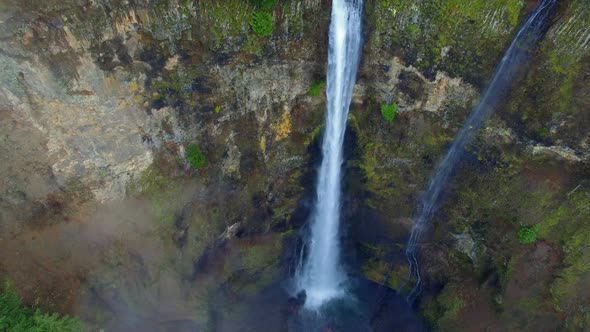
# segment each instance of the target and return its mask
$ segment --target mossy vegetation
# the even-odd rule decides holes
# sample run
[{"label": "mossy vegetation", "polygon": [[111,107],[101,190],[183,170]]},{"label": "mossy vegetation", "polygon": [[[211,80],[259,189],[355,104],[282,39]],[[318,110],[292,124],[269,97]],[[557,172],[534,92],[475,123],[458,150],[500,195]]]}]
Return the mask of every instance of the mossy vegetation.
[{"label": "mossy vegetation", "polygon": [[242,51],[243,51],[251,55],[258,56],[262,56],[263,51],[266,43],[264,39],[265,38],[261,38],[254,34],[250,34],[252,35],[248,35],[245,45],[242,47]]},{"label": "mossy vegetation", "polygon": [[166,188],[168,182],[165,175],[163,174],[159,170],[155,165],[150,165],[142,174],[140,178],[130,184],[129,191],[132,195],[147,194],[155,194]]},{"label": "mossy vegetation", "polygon": [[260,37],[267,37],[273,34],[273,20],[272,13],[264,10],[256,10],[253,14],[249,21],[249,23],[254,33]]},{"label": "mossy vegetation", "polygon": [[15,332],[77,332],[82,330],[82,323],[76,318],[68,316],[62,316],[56,313],[51,314],[43,313],[39,308],[29,307],[25,306],[10,282],[5,281],[0,292],[0,331]]},{"label": "mossy vegetation", "polygon": [[538,229],[538,225],[533,225],[535,226],[522,226],[519,228],[517,233],[519,242],[522,244],[531,244],[536,242],[537,238]]},{"label": "mossy vegetation", "polygon": [[[563,261],[550,285],[555,308],[574,318],[570,330],[583,330],[589,320],[587,299],[589,243],[588,184],[571,193],[548,180],[542,183],[535,177],[544,177],[544,173],[530,175],[541,167],[539,160],[531,160],[515,145],[528,143],[530,139],[559,144],[573,142],[588,122],[580,121],[579,128],[566,129],[573,134],[560,137],[558,124],[584,112],[588,104],[587,51],[580,51],[590,11],[583,0],[574,0],[562,5],[577,13],[574,20],[555,23],[558,30],[549,33],[534,58],[542,59],[531,66],[535,70],[513,89],[516,100],[511,99],[506,108],[518,120],[514,135],[507,138],[519,144],[499,146],[477,142],[471,145],[458,176],[449,182],[449,192],[434,235],[434,243],[445,248],[449,233],[468,232],[482,249],[476,262],[460,257],[464,252],[449,250],[444,258],[455,270],[444,272],[455,277],[467,274],[501,295],[522,269],[518,257],[543,246],[563,254]],[[281,1],[286,8],[274,10],[277,0],[201,0],[184,2],[179,9],[175,2],[157,1],[158,12],[150,10],[153,26],[137,29],[143,42],[153,33],[153,43],[179,48],[179,40],[186,36],[190,47],[168,54],[161,48],[154,49],[159,57],[149,63],[159,78],[148,78],[148,104],[192,111],[190,116],[205,124],[209,118],[221,121],[219,99],[206,100],[198,98],[218,93],[202,76],[214,71],[210,65],[195,65],[204,59],[213,63],[234,62],[233,55],[275,56],[268,37],[274,35],[273,44],[284,38],[292,46],[315,42],[322,20],[308,20],[311,14],[301,9],[303,1]],[[184,202],[178,203],[180,188],[170,177],[174,167],[149,168],[136,183],[140,195],[148,199],[155,219],[174,230],[177,220],[189,235],[182,256],[197,257],[224,232],[229,222],[244,222],[248,231],[270,232],[275,227],[270,221],[290,225],[288,219],[302,190],[299,186],[300,170],[276,176],[289,166],[276,166],[292,157],[307,158],[292,138],[303,135],[307,145],[321,137],[321,127],[304,122],[293,113],[277,117],[270,112],[271,118],[262,125],[239,118],[237,142],[244,171],[241,179],[225,183],[223,188],[238,188],[235,193],[207,191],[207,199],[215,202],[215,206],[198,205],[199,214],[187,216],[187,224],[178,216]],[[524,2],[519,0],[416,0],[379,0],[366,3],[376,13],[367,49],[389,52],[400,56],[430,77],[439,69],[481,85],[486,80],[518,24]],[[351,123],[358,137],[358,149],[349,164],[362,169],[362,188],[368,191],[367,197],[358,198],[365,209],[378,211],[385,224],[404,223],[403,218],[411,216],[420,192],[459,124],[440,126],[450,112],[397,112],[397,105],[381,105],[382,98],[366,102],[368,110],[351,113]],[[231,240],[241,243],[223,268],[224,281],[237,293],[252,293],[272,281],[279,273],[276,267],[283,247],[272,238],[253,243],[243,239]],[[362,273],[367,278],[398,289],[408,275],[404,266],[394,266],[385,258],[393,249],[387,245],[366,244],[367,259],[362,262]],[[441,322],[459,321],[468,301],[457,280],[452,280],[433,301],[431,319]],[[216,164],[223,152],[223,141],[236,120],[230,102],[222,104],[225,121],[218,122],[222,134],[208,138],[207,157]],[[221,179],[212,166],[204,169],[208,160],[196,144],[186,148],[186,159],[191,166],[214,175],[196,179]],[[422,79],[411,82],[401,75],[398,80],[410,83],[402,93],[410,102],[424,100]],[[79,35],[94,38],[110,28],[105,26],[108,19],[89,17],[96,26],[92,33],[77,31]],[[536,299],[519,300],[524,315],[540,307]],[[309,87],[309,95],[319,97],[326,83],[318,80]],[[179,56],[178,68],[163,70],[164,63],[175,54]],[[285,65],[292,58],[280,51],[278,56]],[[253,191],[264,192],[253,206]],[[301,47],[312,58],[321,53]],[[187,171],[182,158],[175,154],[183,172]],[[141,21],[148,22],[146,14],[138,9]],[[321,100],[302,97],[301,103]],[[498,312],[510,304],[499,302]],[[530,137],[520,131],[521,125],[529,131]],[[207,113],[201,115],[196,107],[203,107]],[[95,6],[89,6],[89,15],[96,11]],[[169,242],[171,230],[163,235]],[[302,32],[312,30],[304,40]]]},{"label": "mossy vegetation", "polygon": [[176,69],[169,71],[163,71],[160,76],[151,79],[149,86],[152,93],[150,97],[150,107],[158,109],[167,106],[173,106],[182,108],[193,111],[209,100],[212,91],[208,84],[207,78],[203,74],[202,68],[197,65],[186,65],[180,64]]},{"label": "mossy vegetation", "polygon": [[[362,171],[367,183],[363,186],[370,194],[365,201],[368,206],[379,210],[389,217],[404,217],[412,215],[414,187],[427,180],[425,177],[434,165],[443,151],[444,146],[449,143],[452,138],[446,131],[432,125],[436,119],[429,114],[420,117],[420,123],[409,131],[407,126],[412,126],[408,118],[395,112],[396,106],[385,107],[384,111],[388,117],[394,114],[393,119],[398,122],[400,126],[383,126],[384,116],[381,112],[381,101],[374,100],[366,104],[367,112],[352,112],[349,118],[350,125],[355,131],[358,138],[359,152],[358,166]],[[409,132],[408,136],[402,132]]]},{"label": "mossy vegetation", "polygon": [[309,145],[319,141],[321,138],[323,129],[323,125],[321,125],[314,128],[309,135],[307,135],[304,142],[306,146],[310,146]]},{"label": "mossy vegetation", "polygon": [[249,21],[250,26],[255,34],[260,37],[267,37],[272,35],[273,31],[273,26],[274,24],[272,10],[278,0],[251,0],[257,6],[257,10],[253,13]]},{"label": "mossy vegetation", "polygon": [[205,155],[204,155],[196,144],[192,143],[193,144],[189,144],[186,148],[185,156],[188,162],[191,166],[192,167],[197,169],[200,168],[204,167],[206,164],[206,159]]},{"label": "mossy vegetation", "polygon": [[460,291],[461,285],[447,285],[439,295],[437,298],[437,303],[438,301],[443,313],[442,320],[451,320],[457,317],[459,311],[463,308],[465,304]]},{"label": "mossy vegetation", "polygon": [[255,6],[250,1],[236,0],[219,1],[215,0],[205,0],[199,2],[197,14],[201,22],[205,22],[209,23],[199,25],[198,29],[203,29],[199,33],[198,39],[204,39],[212,51],[229,51],[228,47],[236,41],[242,35],[247,35],[249,27],[248,23],[255,10]]},{"label": "mossy vegetation", "polygon": [[[529,318],[519,321],[519,329],[533,328],[541,316],[540,312],[556,317],[560,314],[553,312],[549,288],[554,299],[556,309],[568,313],[581,312],[588,304],[577,294],[589,280],[586,276],[589,272],[586,246],[590,241],[588,224],[580,221],[590,219],[590,201],[586,182],[580,177],[581,183],[574,179],[582,174],[565,170],[562,164],[539,160],[512,145],[495,147],[477,138],[463,159],[456,176],[450,183],[452,189],[441,209],[441,223],[435,227],[433,242],[441,243],[448,239],[448,234],[469,231],[477,243],[487,249],[478,253],[478,260],[469,264],[471,269],[463,269],[463,262],[452,262],[454,267],[463,271],[460,275],[476,276],[479,281],[488,279],[491,272],[498,281],[496,295],[490,294],[490,300],[501,314],[502,324],[518,324],[507,318],[517,312],[525,313]],[[534,267],[527,265],[527,261],[536,255],[542,255],[542,261],[536,262]],[[520,294],[513,288],[524,280],[529,280]],[[584,319],[582,315],[573,314],[571,320],[578,323]],[[527,279],[531,269],[539,269],[531,279]],[[444,315],[439,315],[433,319],[439,323]],[[562,263],[558,264],[560,252],[564,254]],[[463,317],[459,315],[453,324],[458,324]]]},{"label": "mossy vegetation", "polygon": [[436,297],[427,299],[423,304],[421,310],[423,315],[430,324],[437,330],[453,330],[456,328],[450,328],[458,316],[460,312],[465,306],[464,294],[461,289],[461,285],[456,283],[448,283]]},{"label": "mossy vegetation", "polygon": [[[536,49],[526,75],[512,90],[507,107],[500,112],[507,120],[523,127],[528,135],[550,146],[555,141],[560,141],[573,148],[580,144],[580,133],[590,125],[589,117],[579,116],[590,106],[590,87],[587,83],[590,66],[590,48],[583,46],[590,42],[590,32],[584,28],[590,25],[590,2],[575,0],[563,5],[563,10]],[[552,124],[567,121],[567,125],[557,126]],[[530,98],[533,91],[535,98]],[[560,130],[559,127],[565,127],[565,130]]]},{"label": "mossy vegetation", "polygon": [[539,224],[539,237],[561,246],[564,254],[563,267],[558,273],[551,287],[551,293],[554,299],[556,308],[561,311],[569,313],[574,319],[570,320],[571,328],[579,328],[581,323],[586,329],[590,326],[587,321],[588,317],[576,314],[588,307],[583,294],[587,294],[590,289],[590,223],[586,222],[590,219],[590,193],[585,187],[567,195],[565,201],[552,213]]},{"label": "mossy vegetation", "polygon": [[316,81],[310,86],[309,93],[312,97],[316,97],[320,96],[321,91],[325,88],[326,84],[327,83],[323,80],[319,80],[321,81]]},{"label": "mossy vegetation", "polygon": [[460,76],[481,85],[492,71],[506,44],[510,41],[513,30],[518,24],[524,2],[520,0],[481,0],[471,1],[449,0],[424,0],[411,2],[400,0],[380,0],[369,6],[369,11],[374,11],[372,24],[375,30],[372,41],[377,46],[386,49],[402,49],[405,60],[413,64],[429,76],[436,70],[441,69],[449,72],[455,76]]},{"label": "mossy vegetation", "polygon": [[390,123],[393,121],[396,115],[398,110],[398,106],[395,102],[391,104],[382,104],[381,107],[381,114],[384,120],[385,120]]},{"label": "mossy vegetation", "polygon": [[182,194],[182,188],[179,183],[179,179],[174,179],[161,165],[153,164],[144,171],[139,179],[133,180],[129,186],[128,191],[131,196],[146,198],[150,204],[151,211],[158,229],[162,231],[162,235],[169,235],[172,231],[174,226],[176,213],[181,209],[183,204],[179,198]]},{"label": "mossy vegetation", "polygon": [[267,10],[271,10],[276,5],[277,1],[278,0],[251,0],[255,5],[262,9]]},{"label": "mossy vegetation", "polygon": [[283,243],[283,236],[280,234],[272,233],[267,236],[257,238],[252,241],[233,240],[230,245],[231,251],[229,258],[232,262],[231,266],[227,266],[226,270],[219,275],[220,279],[225,280],[230,290],[237,294],[246,295],[250,295],[254,294],[262,288],[275,281],[279,274],[279,268],[278,263],[281,255]]},{"label": "mossy vegetation", "polygon": [[402,293],[408,293],[411,289],[412,281],[408,280],[409,272],[406,265],[396,265],[390,264],[383,260],[366,260],[364,265],[362,267],[362,273],[365,278],[379,284],[383,284],[392,289]]}]

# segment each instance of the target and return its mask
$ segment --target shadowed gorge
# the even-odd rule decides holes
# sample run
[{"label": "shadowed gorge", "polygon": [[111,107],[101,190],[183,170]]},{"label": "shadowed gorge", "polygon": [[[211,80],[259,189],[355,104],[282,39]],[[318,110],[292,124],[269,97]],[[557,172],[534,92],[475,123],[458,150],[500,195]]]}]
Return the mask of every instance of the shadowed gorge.
[{"label": "shadowed gorge", "polygon": [[0,0],[0,331],[466,331],[584,331],[590,329],[590,132],[590,3],[585,0],[330,0],[104,0]]}]

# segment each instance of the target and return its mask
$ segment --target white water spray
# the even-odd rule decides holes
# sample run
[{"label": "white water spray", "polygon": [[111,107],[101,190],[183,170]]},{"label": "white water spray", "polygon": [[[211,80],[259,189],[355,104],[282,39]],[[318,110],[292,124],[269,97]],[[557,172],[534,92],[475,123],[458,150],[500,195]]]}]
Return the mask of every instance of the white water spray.
[{"label": "white water spray", "polygon": [[343,159],[343,145],[346,123],[361,52],[361,26],[362,0],[333,0],[330,26],[327,92],[327,110],[326,123],[322,146],[323,159],[319,170],[315,206],[312,216],[310,237],[307,241],[307,258],[297,272],[296,279],[299,290],[305,290],[306,294],[305,308],[318,308],[327,302],[344,294],[344,283],[347,277],[341,267],[340,258],[339,228],[341,189],[341,174]]}]

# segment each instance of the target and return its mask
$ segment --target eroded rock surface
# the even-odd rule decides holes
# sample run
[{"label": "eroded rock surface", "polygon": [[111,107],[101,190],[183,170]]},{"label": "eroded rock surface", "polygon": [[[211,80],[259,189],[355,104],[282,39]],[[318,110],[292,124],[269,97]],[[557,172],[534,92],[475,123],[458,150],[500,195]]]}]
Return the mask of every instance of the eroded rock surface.
[{"label": "eroded rock surface", "polygon": [[[0,2],[0,253],[0,277],[12,279],[29,304],[41,295],[43,308],[80,315],[92,328],[144,329],[178,320],[193,328],[236,327],[247,310],[239,305],[270,285],[287,278],[297,258],[297,233],[307,220],[313,192],[326,97],[322,82],[325,78],[329,3],[320,0],[280,1],[272,8],[273,34],[269,37],[255,36],[249,23],[256,6],[248,1],[14,1]],[[590,119],[588,5],[581,0],[560,3],[558,16],[494,116],[469,147],[453,177],[423,245],[424,294],[419,303],[423,315],[436,330],[472,330],[471,320],[498,330],[538,330],[547,324],[571,330],[588,328],[588,299],[583,296],[588,274],[587,225],[589,197]],[[364,53],[349,120],[343,223],[347,233],[345,256],[356,264],[362,277],[405,292],[407,271],[403,248],[417,202],[432,172],[475,103],[514,32],[534,4],[530,1],[506,0],[464,2],[392,1],[366,2]],[[538,241],[530,246],[519,243],[518,228],[538,225]],[[397,104],[396,117],[389,123],[381,115],[382,105]]]}]

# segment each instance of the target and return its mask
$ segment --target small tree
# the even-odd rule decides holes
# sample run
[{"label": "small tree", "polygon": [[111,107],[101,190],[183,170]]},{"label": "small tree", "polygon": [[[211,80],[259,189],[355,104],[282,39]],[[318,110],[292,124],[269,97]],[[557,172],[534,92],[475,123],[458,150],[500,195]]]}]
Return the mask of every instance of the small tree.
[{"label": "small tree", "polygon": [[391,104],[382,104],[381,107],[381,112],[382,116],[387,122],[391,123],[394,119],[396,115],[398,110],[398,106],[395,102]]}]

